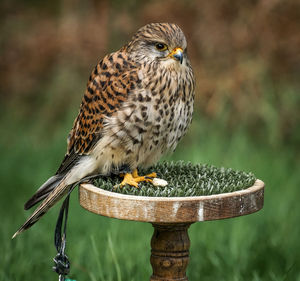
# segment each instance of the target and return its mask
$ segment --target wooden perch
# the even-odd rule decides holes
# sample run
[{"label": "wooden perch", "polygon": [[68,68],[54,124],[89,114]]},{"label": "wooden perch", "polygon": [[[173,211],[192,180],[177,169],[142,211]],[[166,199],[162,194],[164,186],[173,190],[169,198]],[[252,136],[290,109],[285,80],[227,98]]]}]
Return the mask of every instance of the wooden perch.
[{"label": "wooden perch", "polygon": [[151,242],[151,262],[153,273],[149,280],[154,281],[184,281],[189,279],[186,276],[186,270],[189,260],[189,254],[190,242],[188,234],[188,229],[191,224],[195,222],[230,218],[250,214],[259,210],[263,207],[264,197],[264,183],[260,180],[256,180],[252,186],[245,189],[232,192],[202,196],[178,197],[155,197],[128,195],[122,194],[101,189],[91,184],[82,184],[79,189],[79,198],[81,206],[89,211],[100,215],[120,219],[153,223],[154,231]]}]

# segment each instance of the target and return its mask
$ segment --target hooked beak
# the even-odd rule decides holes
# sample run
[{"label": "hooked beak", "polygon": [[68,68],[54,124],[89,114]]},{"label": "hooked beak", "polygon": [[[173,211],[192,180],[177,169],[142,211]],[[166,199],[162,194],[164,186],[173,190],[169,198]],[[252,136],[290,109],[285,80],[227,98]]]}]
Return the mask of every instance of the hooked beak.
[{"label": "hooked beak", "polygon": [[168,57],[172,58],[178,61],[182,64],[183,60],[183,49],[179,47],[174,48],[169,54]]}]

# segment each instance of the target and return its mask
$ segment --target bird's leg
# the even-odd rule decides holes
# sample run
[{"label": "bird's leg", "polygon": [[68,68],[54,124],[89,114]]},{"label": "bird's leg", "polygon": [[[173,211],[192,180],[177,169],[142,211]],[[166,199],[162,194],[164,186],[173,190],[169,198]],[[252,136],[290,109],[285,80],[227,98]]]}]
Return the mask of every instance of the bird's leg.
[{"label": "bird's leg", "polygon": [[138,188],[138,183],[141,182],[153,182],[153,178],[157,178],[157,174],[155,173],[151,173],[147,175],[143,176],[139,176],[138,173],[137,169],[136,169],[131,173],[122,174],[120,175],[125,177],[124,178],[120,185],[121,188],[127,184]]}]

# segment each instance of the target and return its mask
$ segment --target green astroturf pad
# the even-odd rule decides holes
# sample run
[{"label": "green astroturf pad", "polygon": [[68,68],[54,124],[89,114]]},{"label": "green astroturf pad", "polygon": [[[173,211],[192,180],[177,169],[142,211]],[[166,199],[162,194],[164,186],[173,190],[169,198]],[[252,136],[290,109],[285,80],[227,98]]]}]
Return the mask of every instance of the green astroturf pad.
[{"label": "green astroturf pad", "polygon": [[132,187],[127,185],[122,188],[116,186],[120,184],[123,178],[117,176],[103,177],[94,179],[92,183],[96,186],[106,190],[124,194],[141,196],[162,197],[177,197],[196,196],[217,194],[231,192],[245,189],[253,185],[256,179],[252,173],[247,173],[242,171],[234,170],[230,168],[218,168],[212,165],[200,164],[194,164],[187,162],[180,161],[176,162],[161,162],[145,170],[139,169],[139,175],[145,175],[156,171],[157,177],[167,181],[168,185],[164,187],[160,187],[154,186],[150,183],[144,182],[139,183],[139,188]]}]

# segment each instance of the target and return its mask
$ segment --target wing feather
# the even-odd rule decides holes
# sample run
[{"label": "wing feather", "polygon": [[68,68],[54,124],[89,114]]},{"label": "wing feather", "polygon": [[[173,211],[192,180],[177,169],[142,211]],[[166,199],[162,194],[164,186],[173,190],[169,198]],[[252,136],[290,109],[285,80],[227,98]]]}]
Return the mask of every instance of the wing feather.
[{"label": "wing feather", "polygon": [[67,153],[57,173],[65,172],[77,163],[81,155],[88,155],[98,141],[102,136],[102,131],[104,124],[106,118],[112,116],[128,98],[128,96],[137,86],[140,82],[138,76],[138,72],[140,65],[135,63],[130,59],[125,51],[120,50],[105,57],[98,63],[90,76],[85,93],[83,97],[78,116],[75,120],[71,131],[68,138],[68,144]]},{"label": "wing feather", "polygon": [[44,199],[40,205],[14,235],[14,237],[34,224],[60,199],[69,191],[72,184],[70,180],[74,174],[73,167],[79,162],[81,158],[89,154],[93,147],[102,136],[102,131],[105,122],[105,118],[109,117],[116,113],[123,103],[127,100],[129,95],[139,83],[138,73],[139,65],[133,63],[128,57],[126,52],[121,49],[120,51],[110,54],[97,64],[90,77],[82,101],[78,115],[74,122],[73,127],[69,134],[67,152],[56,174],[45,183],[40,188],[29,200],[25,205],[26,210]]}]

